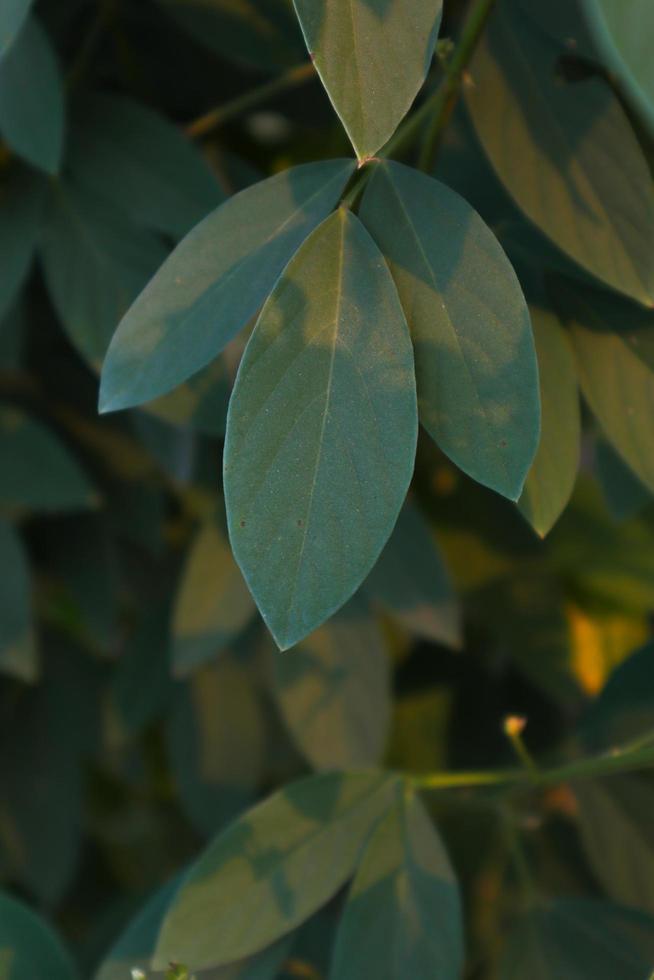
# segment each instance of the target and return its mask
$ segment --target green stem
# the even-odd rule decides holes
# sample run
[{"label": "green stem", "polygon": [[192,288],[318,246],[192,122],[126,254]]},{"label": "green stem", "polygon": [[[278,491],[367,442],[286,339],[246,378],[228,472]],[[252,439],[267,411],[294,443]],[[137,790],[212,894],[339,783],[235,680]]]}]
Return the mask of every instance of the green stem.
[{"label": "green stem", "polygon": [[447,65],[445,76],[431,103],[431,120],[418,161],[418,167],[429,174],[433,168],[437,152],[445,130],[450,120],[458,99],[464,75],[481,37],[496,0],[477,0],[465,24],[460,41]]},{"label": "green stem", "polygon": [[214,109],[199,117],[187,126],[185,132],[191,138],[201,138],[237,116],[276,96],[292,89],[315,77],[315,71],[312,62],[306,62],[293,67],[278,77]]}]

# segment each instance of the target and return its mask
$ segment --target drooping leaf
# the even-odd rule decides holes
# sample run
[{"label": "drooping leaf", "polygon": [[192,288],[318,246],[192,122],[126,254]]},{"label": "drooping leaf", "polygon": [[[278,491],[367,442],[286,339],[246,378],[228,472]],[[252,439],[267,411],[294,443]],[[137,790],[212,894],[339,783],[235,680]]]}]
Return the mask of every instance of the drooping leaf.
[{"label": "drooping leaf", "polygon": [[25,171],[17,173],[13,171],[0,184],[0,253],[2,257],[2,275],[0,279],[0,320],[7,314],[27,276],[37,244],[40,227],[44,194],[43,181]]},{"label": "drooping leaf", "polygon": [[605,892],[617,902],[646,911],[654,918],[654,826],[652,822],[654,807],[654,786],[649,775],[611,776],[603,780],[587,780],[574,786],[582,844],[589,861]]},{"label": "drooping leaf", "polygon": [[262,772],[264,752],[264,729],[260,702],[251,680],[242,665],[230,658],[225,657],[214,664],[204,666],[195,672],[184,688],[176,691],[167,729],[167,737],[171,766],[184,810],[198,831],[204,835],[211,835],[240,813],[253,800]]},{"label": "drooping leaf", "polygon": [[19,155],[38,168],[50,174],[56,174],[60,166],[64,134],[64,105],[63,86],[55,54],[45,32],[35,18],[30,17],[23,25],[19,35],[0,62],[0,132],[10,147]]},{"label": "drooping leaf", "polygon": [[0,671],[31,681],[37,677],[38,667],[31,611],[31,585],[28,561],[19,537],[8,522],[0,519],[0,559],[3,572],[0,579]]},{"label": "drooping leaf", "polygon": [[[138,968],[145,980],[154,980],[162,974],[150,971],[150,965],[163,919],[180,886],[180,878],[177,877],[154,894],[127,927],[108,953],[95,976],[95,980],[127,980]],[[253,958],[223,967],[219,967],[194,974],[197,980],[275,980],[280,966],[288,951],[292,937],[285,937]]]},{"label": "drooping leaf", "polygon": [[0,59],[4,56],[19,34],[31,7],[33,0],[4,0],[0,12]]},{"label": "drooping leaf", "polygon": [[276,698],[285,721],[299,749],[315,769],[354,768],[378,764],[387,738],[391,703],[389,654],[380,630],[363,601],[355,599],[290,652],[273,654]]},{"label": "drooping leaf", "polygon": [[404,0],[332,0],[328,3],[317,0],[293,0],[310,55],[332,102],[360,159],[374,155],[389,139],[409,109],[427,74],[433,53],[442,14],[442,0],[423,0],[418,4]]},{"label": "drooping leaf", "polygon": [[654,72],[648,40],[654,30],[654,10],[648,0],[630,0],[626,3],[621,0],[583,0],[593,38],[603,60],[614,75],[632,103],[652,128],[654,128]]},{"label": "drooping leaf", "polygon": [[231,546],[263,617],[279,646],[285,649],[299,642],[349,599],[373,566],[395,523],[412,474],[417,433],[416,395],[410,337],[394,285],[381,255],[357,218],[342,207],[315,231],[288,266],[262,312],[242,360],[230,406],[224,458],[224,484]]},{"label": "drooping leaf", "polygon": [[201,44],[214,51],[220,56],[258,71],[274,71],[295,64],[303,58],[304,52],[301,35],[289,6],[282,0],[160,0],[176,22]]},{"label": "drooping leaf", "polygon": [[377,773],[320,774],[287,786],[260,804],[220,835],[197,861],[185,879],[160,932],[154,965],[160,969],[175,960],[197,970],[251,955],[298,926],[333,896],[352,874],[363,842],[377,820],[389,806],[398,785],[395,777]]},{"label": "drooping leaf", "polygon": [[595,469],[607,504],[612,515],[616,520],[621,521],[637,516],[651,499],[651,493],[622,458],[604,438],[598,438],[595,447]]},{"label": "drooping leaf", "polygon": [[72,343],[91,365],[98,370],[117,322],[164,259],[167,251],[154,234],[134,225],[122,214],[97,196],[69,181],[59,181],[53,187],[41,248],[41,254],[46,282],[53,304]]},{"label": "drooping leaf", "polygon": [[637,912],[604,902],[584,899],[559,899],[548,904],[532,908],[512,931],[501,963],[500,980],[553,980],[558,977],[575,980],[648,980],[654,951],[652,921]]},{"label": "drooping leaf", "polygon": [[570,499],[576,478],[579,464],[581,425],[579,399],[574,357],[569,340],[557,317],[548,310],[532,306],[530,310],[535,339],[539,370],[542,420],[540,444],[518,505],[523,515],[539,535],[543,537],[549,532]]},{"label": "drooping leaf", "polygon": [[337,938],[330,977],[334,980],[354,980],[366,976],[389,980],[404,976],[420,980],[459,980],[463,964],[463,938],[461,905],[457,883],[444,847],[421,801],[415,796],[405,800],[400,789],[396,803],[378,824],[364,850],[361,862],[349,893]]},{"label": "drooping leaf", "polygon": [[38,422],[17,409],[1,408],[0,413],[0,506],[49,512],[83,509],[94,505],[98,498],[81,467],[52,433]]},{"label": "drooping leaf", "polygon": [[101,411],[117,410],[153,399],[181,383],[213,359],[257,311],[298,246],[334,207],[353,169],[353,164],[342,159],[295,167],[240,192],[203,220],[176,248],[121,323],[113,339],[103,371],[100,398]]},{"label": "drooping leaf", "polygon": [[571,328],[571,336],[577,357],[577,371],[583,396],[599,422],[608,441],[646,487],[654,491],[654,424],[651,407],[654,396],[654,314],[598,290],[565,287],[560,282],[555,292],[559,309]]},{"label": "drooping leaf", "polygon": [[411,330],[415,350],[420,419],[444,452],[471,477],[514,500],[519,496],[538,444],[539,430],[538,373],[528,310],[515,273],[494,236],[468,204],[443,184],[399,163],[378,164],[364,195],[360,215],[389,262]]},{"label": "drooping leaf", "polygon": [[417,636],[457,648],[461,645],[460,609],[449,576],[430,527],[415,506],[407,502],[401,512],[394,530],[379,559],[364,584],[364,590],[369,597],[401,622],[409,631]]},{"label": "drooping leaf", "polygon": [[177,127],[151,109],[127,97],[102,94],[93,94],[77,101],[71,124],[71,144],[68,150],[67,164],[77,183],[128,215],[135,222],[177,238],[181,237],[224,200],[224,193],[199,152]]},{"label": "drooping leaf", "polygon": [[172,664],[174,672],[179,676],[187,675],[200,665],[220,653],[245,627],[255,611],[254,603],[232,554],[228,542],[212,517],[201,528],[190,550],[177,594],[172,628],[173,632]]},{"label": "drooping leaf", "polygon": [[45,922],[25,905],[6,893],[0,893],[0,980],[75,980],[77,974],[72,961],[59,938]]},{"label": "drooping leaf", "polygon": [[557,61],[565,49],[536,27],[515,0],[507,0],[493,14],[470,68],[475,84],[467,89],[467,102],[479,137],[495,169],[511,196],[527,216],[582,268],[622,293],[648,306],[654,301],[654,264],[650,259],[654,245],[654,197],[647,163],[622,106],[608,85],[597,77],[571,84],[557,70]]}]

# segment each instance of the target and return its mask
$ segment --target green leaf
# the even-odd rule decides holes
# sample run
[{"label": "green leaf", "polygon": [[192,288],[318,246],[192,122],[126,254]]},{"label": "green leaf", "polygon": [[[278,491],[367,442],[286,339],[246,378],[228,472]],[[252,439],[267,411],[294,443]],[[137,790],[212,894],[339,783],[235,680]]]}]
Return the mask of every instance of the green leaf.
[{"label": "green leaf", "polygon": [[472,208],[458,195],[439,182],[399,163],[377,165],[361,205],[361,216],[389,262],[409,323],[415,348],[420,419],[442,450],[471,477],[512,499],[519,497],[539,440],[538,373],[528,310],[516,276],[498,241]]},{"label": "green leaf", "polygon": [[71,341],[83,357],[98,370],[116,324],[166,256],[166,250],[155,235],[134,225],[114,207],[72,182],[60,181],[53,188],[41,248],[41,255],[46,283],[54,306]]},{"label": "green leaf", "polygon": [[654,808],[654,786],[650,776],[613,776],[603,780],[587,780],[574,786],[581,839],[586,855],[605,892],[613,899],[626,905],[643,910],[654,916],[654,825],[651,818]]},{"label": "green leaf", "polygon": [[456,648],[460,647],[462,640],[461,633],[460,610],[449,575],[430,527],[415,506],[407,502],[401,512],[394,530],[372,571],[364,583],[364,590],[369,597],[392,615],[414,635]]},{"label": "green leaf", "polygon": [[110,411],[148,401],[170,390],[211,361],[259,309],[285,266],[305,237],[323,220],[336,203],[355,165],[349,161],[335,160],[295,167],[240,192],[203,220],[178,246],[122,321],[112,341],[104,367],[100,395],[100,411]]},{"label": "green leaf", "polygon": [[0,60],[18,36],[32,5],[33,0],[4,0],[0,10]]},{"label": "green leaf", "polygon": [[184,688],[176,692],[167,730],[167,739],[172,771],[179,790],[182,805],[190,820],[202,835],[213,834],[252,802],[261,777],[264,756],[265,738],[261,705],[251,679],[242,665],[226,656],[220,661],[197,670]]},{"label": "green leaf", "polygon": [[40,179],[26,171],[16,173],[12,171],[6,179],[0,182],[0,253],[3,257],[2,274],[0,281],[0,320],[7,314],[28,274],[39,237],[45,186]]},{"label": "green leaf", "polygon": [[196,147],[183,136],[180,129],[151,109],[123,96],[94,94],[77,101],[73,118],[67,164],[74,178],[80,185],[122,211],[135,222],[177,238],[181,237],[224,200],[224,193]]},{"label": "green leaf", "polygon": [[580,722],[580,734],[586,746],[592,751],[607,751],[642,737],[649,732],[654,732],[654,645],[648,644],[635,652],[614,670],[599,696],[591,703]]},{"label": "green leaf", "polygon": [[98,497],[78,463],[51,432],[39,423],[19,410],[0,407],[0,506],[46,512],[55,512],[88,508],[97,504]]},{"label": "green leaf", "polygon": [[599,437],[595,446],[595,469],[608,507],[613,517],[619,522],[637,516],[651,499],[651,493],[636,476],[624,461],[605,439]]},{"label": "green leaf", "polygon": [[346,130],[358,157],[364,159],[373,155],[387,142],[409,109],[424,81],[431,61],[442,15],[442,0],[422,0],[417,4],[410,0],[356,0],[293,0],[309,52],[334,107]]},{"label": "green leaf", "polygon": [[400,787],[397,801],[379,823],[366,846],[355,878],[350,890],[337,938],[330,977],[334,980],[356,980],[367,975],[378,980],[394,980],[399,977],[410,977],[414,980],[459,980],[463,965],[463,938],[461,904],[456,880],[445,850],[421,801],[415,795],[405,800]]},{"label": "green leaf", "polygon": [[587,12],[589,25],[600,54],[600,58],[612,73],[630,101],[647,122],[654,129],[654,69],[649,41],[654,31],[654,10],[649,0],[631,0],[627,3],[622,0],[584,0],[584,7]]},{"label": "green leaf", "polygon": [[230,547],[213,517],[201,527],[189,552],[176,599],[172,629],[173,635],[172,665],[176,676],[187,676],[198,666],[220,653],[245,627],[255,613],[255,605],[232,555]]},{"label": "green leaf", "polygon": [[59,939],[47,924],[24,904],[4,893],[0,893],[0,980],[75,980],[76,974],[72,961]]},{"label": "green leaf", "polygon": [[378,773],[319,774],[288,786],[260,804],[218,837],[193,866],[164,922],[153,965],[162,970],[170,961],[183,962],[193,970],[218,965],[253,954],[298,926],[334,895],[352,874],[363,843],[374,824],[390,804],[398,783],[394,777]]},{"label": "green leaf", "polygon": [[291,652],[283,653],[274,650],[273,656],[276,698],[285,721],[298,748],[315,769],[353,768],[374,765],[380,761],[387,739],[391,708],[390,657],[378,626],[362,600],[353,600]]},{"label": "green leaf", "polygon": [[[521,6],[534,22],[560,45],[562,53],[590,59],[597,59],[598,53],[595,39],[588,21],[586,0],[549,0],[545,6],[540,0],[518,0]],[[590,0],[591,5],[596,0]]]},{"label": "green leaf", "polygon": [[495,170],[516,203],[535,224],[584,269],[612,287],[646,305],[654,303],[654,265],[650,259],[654,246],[654,197],[647,163],[628,119],[616,96],[604,81],[596,77],[567,84],[555,68],[563,48],[535,26],[514,0],[505,0],[494,13],[470,68],[475,84],[467,89],[467,102],[478,134]]},{"label": "green leaf", "polygon": [[542,538],[551,530],[568,502],[573,491],[579,465],[581,426],[580,409],[574,356],[569,340],[558,319],[551,311],[535,306],[530,307],[539,368],[542,420],[540,445],[518,504],[522,514]]},{"label": "green leaf", "polygon": [[224,483],[230,538],[235,556],[270,631],[283,650],[299,642],[348,600],[370,571],[393,528],[412,475],[417,433],[416,397],[410,336],[390,274],[370,237],[355,216],[342,207],[313,233],[290,263],[263,310],[242,359],[229,410],[224,460]]},{"label": "green leaf", "polygon": [[[155,893],[131,922],[112,948],[95,975],[94,980],[128,980],[134,969],[141,969],[146,980],[154,980],[162,974],[149,971],[150,964],[162,922],[180,886],[179,876]],[[285,937],[253,958],[197,974],[197,980],[275,980],[280,967],[288,952],[292,937]]]},{"label": "green leaf", "polygon": [[228,408],[232,387],[232,376],[222,355],[169,393],[148,404],[147,411],[161,420],[183,428],[189,428],[205,434],[222,438],[225,433]]},{"label": "green leaf", "polygon": [[651,412],[651,404],[654,397],[654,314],[599,290],[564,287],[561,282],[555,291],[560,312],[571,329],[571,336],[577,357],[577,370],[582,393],[593,413],[597,418],[608,441],[650,491],[654,491],[654,425]]},{"label": "green leaf", "polygon": [[302,39],[289,6],[282,0],[161,0],[176,22],[198,42],[228,60],[259,71],[274,71],[296,64],[304,55]]},{"label": "green leaf", "polygon": [[61,160],[64,132],[64,104],[63,85],[54,51],[46,34],[36,19],[31,16],[25,23],[15,41],[0,63],[0,132],[10,148],[34,166],[50,174],[58,173]]},{"label": "green leaf", "polygon": [[589,980],[649,980],[654,952],[652,922],[645,915],[604,902],[581,899],[560,899],[534,908],[511,933],[499,974],[501,980]]},{"label": "green leaf", "polygon": [[27,681],[34,681],[38,674],[38,664],[32,620],[30,571],[27,558],[20,539],[12,526],[0,518],[0,564],[4,572],[0,579],[0,671],[13,675]]}]

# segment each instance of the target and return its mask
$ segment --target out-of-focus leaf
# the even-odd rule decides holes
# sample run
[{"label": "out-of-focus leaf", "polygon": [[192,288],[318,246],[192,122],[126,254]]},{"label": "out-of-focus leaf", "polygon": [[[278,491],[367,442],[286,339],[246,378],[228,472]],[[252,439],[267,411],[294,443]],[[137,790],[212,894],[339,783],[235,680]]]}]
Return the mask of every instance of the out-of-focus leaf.
[{"label": "out-of-focus leaf", "polygon": [[584,269],[612,287],[646,305],[652,305],[654,295],[654,266],[649,259],[654,245],[654,196],[647,164],[625,112],[608,85],[597,77],[568,85],[556,69],[562,48],[532,23],[515,0],[506,0],[494,13],[470,68],[475,84],[467,89],[467,101],[478,135],[494,167],[512,197],[529,218]]},{"label": "out-of-focus leaf", "polygon": [[186,676],[200,665],[216,656],[242,631],[255,612],[254,602],[232,555],[230,547],[215,519],[211,518],[200,529],[189,552],[177,594],[172,627],[173,635],[172,662],[174,672],[179,676]]},{"label": "out-of-focus leaf", "polygon": [[532,306],[530,310],[537,351],[540,381],[542,421],[540,444],[518,505],[526,519],[540,536],[545,536],[551,529],[569,500],[575,483],[579,462],[581,422],[574,356],[567,336],[556,316],[549,311]]},{"label": "out-of-focus leaf", "polygon": [[621,86],[632,103],[654,130],[654,72],[648,40],[654,31],[654,9],[648,0],[630,0],[626,3],[622,0],[583,0],[593,38],[602,58]]},{"label": "out-of-focus leaf", "polygon": [[419,980],[459,980],[463,965],[463,933],[460,897],[456,879],[444,847],[421,801],[414,795],[406,800],[401,787],[394,805],[380,821],[367,844],[348,896],[337,938],[330,977],[334,980],[356,980],[366,975],[380,980],[392,980],[404,976]]},{"label": "out-of-focus leaf", "polygon": [[274,71],[297,63],[305,54],[300,32],[288,5],[282,0],[162,0],[163,4],[178,24],[196,40],[222,57],[258,71]]},{"label": "out-of-focus leaf", "polygon": [[276,698],[285,721],[299,749],[315,769],[356,768],[379,763],[387,739],[391,702],[390,677],[390,659],[382,634],[367,607],[360,599],[352,601],[290,652],[273,651]]},{"label": "out-of-focus leaf", "polygon": [[5,893],[0,893],[0,980],[70,980],[75,980],[77,974],[71,958],[58,937],[47,924],[24,904]]},{"label": "out-of-focus leaf", "polygon": [[634,911],[604,902],[581,899],[559,899],[550,903],[534,907],[514,928],[510,935],[499,973],[501,980],[551,980],[565,978],[570,980],[648,980],[654,954],[653,921]]},{"label": "out-of-focus leaf", "polygon": [[461,645],[460,609],[445,565],[430,527],[414,505],[407,503],[402,510],[394,530],[379,559],[364,584],[366,594],[400,621],[409,631],[417,636],[457,648]]},{"label": "out-of-focus leaf", "polygon": [[582,842],[587,856],[606,893],[613,899],[626,905],[644,910],[654,917],[654,825],[651,818],[654,808],[654,787],[650,776],[614,776],[604,780],[587,780],[574,786]]},{"label": "out-of-focus leaf", "polygon": [[215,840],[193,866],[162,926],[153,966],[162,970],[170,961],[181,962],[194,969],[227,963],[256,952],[301,924],[340,889],[353,872],[362,845],[374,824],[390,805],[398,785],[396,777],[378,773],[333,773],[316,775],[285,787],[250,811]]},{"label": "out-of-focus leaf", "polygon": [[36,19],[31,16],[24,24],[18,36],[0,63],[0,132],[10,147],[20,156],[38,168],[50,174],[57,174],[60,165],[64,134],[64,104],[63,85],[54,51],[46,34]]},{"label": "out-of-focus leaf", "polygon": [[223,437],[225,433],[228,408],[232,387],[232,381],[223,355],[212,362],[168,394],[157,399],[147,405],[147,410],[162,420],[178,426],[190,428],[211,436]]},{"label": "out-of-focus leaf", "polygon": [[391,768],[416,772],[434,772],[447,768],[447,732],[451,716],[452,698],[448,690],[435,689],[412,693],[400,698],[395,704],[389,747],[386,762]]},{"label": "out-of-focus leaf", "polygon": [[68,151],[67,163],[76,183],[125,213],[134,222],[177,238],[181,237],[224,200],[225,195],[199,152],[177,127],[151,109],[127,97],[95,93],[78,101],[72,121],[71,144]]},{"label": "out-of-focus leaf", "polygon": [[2,275],[0,279],[0,320],[7,314],[27,276],[37,244],[40,227],[45,185],[40,179],[26,171],[17,172],[12,170],[8,176],[0,182],[0,254],[2,258]]},{"label": "out-of-focus leaf", "polygon": [[607,504],[612,515],[616,520],[621,521],[637,516],[651,498],[651,493],[637,477],[633,471],[607,441],[599,438],[595,447],[595,457],[596,471]]},{"label": "out-of-focus leaf", "polygon": [[577,357],[577,369],[582,393],[599,422],[608,441],[645,485],[654,492],[654,424],[650,407],[654,396],[654,313],[597,290],[570,288],[559,283],[556,290],[557,306],[571,329],[571,335]]},{"label": "out-of-focus leaf", "polygon": [[31,7],[33,0],[4,0],[0,12],[0,60],[4,55],[19,34]]},{"label": "out-of-focus leaf", "polygon": [[100,410],[108,411],[146,402],[170,390],[210,362],[255,314],[298,246],[333,208],[352,171],[354,164],[343,159],[298,166],[240,192],[207,217],[181,242],[122,321],[112,341],[102,375]]},{"label": "out-of-focus leaf", "polygon": [[38,673],[38,666],[31,610],[31,587],[28,561],[19,538],[12,526],[4,520],[0,520],[0,558],[2,569],[0,592],[0,671],[11,674],[27,681],[35,680]]},{"label": "out-of-focus leaf", "polygon": [[166,250],[155,235],[133,224],[118,210],[87,190],[70,181],[59,181],[53,186],[41,248],[41,254],[46,282],[53,304],[72,343],[86,360],[95,368],[99,368],[116,325],[129,306],[165,258]]},{"label": "out-of-focus leaf", "polygon": [[569,606],[567,610],[570,631],[571,661],[572,670],[582,690],[589,695],[596,695],[603,686],[612,670],[625,659],[634,648],[643,643],[649,634],[647,617],[613,611],[594,610],[589,613],[575,606]]},{"label": "out-of-focus leaf", "polygon": [[22,412],[11,408],[1,408],[0,413],[0,506],[49,512],[83,509],[95,505],[98,497],[78,463],[48,429]]},{"label": "out-of-focus leaf", "polygon": [[203,834],[213,834],[253,801],[263,766],[265,736],[261,704],[251,679],[244,668],[231,658],[225,657],[218,662],[198,669],[183,688],[176,692],[170,713],[167,734],[171,765],[185,811],[196,828]]},{"label": "out-of-focus leaf", "polygon": [[[585,0],[549,0],[545,7],[540,0],[519,0],[520,5],[535,23],[561,46],[561,50],[573,56],[577,55],[590,59],[597,58],[597,48],[595,39],[589,23]],[[589,0],[592,4],[596,0]]]},{"label": "out-of-focus leaf", "polygon": [[654,645],[647,644],[635,652],[614,670],[601,692],[582,717],[580,725],[580,735],[590,750],[598,751],[618,747],[654,731]]},{"label": "out-of-focus leaf", "polygon": [[442,15],[442,0],[423,0],[419,5],[406,0],[334,0],[327,4],[318,0],[293,0],[310,55],[332,102],[360,159],[370,157],[388,141],[408,110],[423,83],[430,65]]},{"label": "out-of-focus leaf", "polygon": [[391,162],[377,165],[362,202],[360,215],[388,260],[411,329],[415,352],[420,418],[442,450],[471,477],[514,500],[519,496],[538,445],[540,419],[537,364],[527,306],[516,276],[496,238],[467,203],[441,183],[403,165]]},{"label": "out-of-focus leaf", "polygon": [[392,279],[376,246],[358,219],[343,207],[314,231],[288,266],[262,312],[240,364],[229,413],[224,459],[224,484],[230,538],[235,555],[263,617],[280,648],[285,649],[301,641],[350,598],[374,565],[396,522],[413,470],[417,430],[417,408],[410,336]]},{"label": "out-of-focus leaf", "polygon": [[[150,965],[163,919],[180,886],[180,879],[176,878],[153,895],[140,912],[130,923],[108,953],[95,976],[95,980],[125,980],[132,975],[136,969],[142,971],[143,980],[154,980],[162,974],[150,972]],[[289,935],[252,958],[224,967],[201,971],[193,975],[199,980],[275,980],[280,966],[288,951],[293,937]]]}]

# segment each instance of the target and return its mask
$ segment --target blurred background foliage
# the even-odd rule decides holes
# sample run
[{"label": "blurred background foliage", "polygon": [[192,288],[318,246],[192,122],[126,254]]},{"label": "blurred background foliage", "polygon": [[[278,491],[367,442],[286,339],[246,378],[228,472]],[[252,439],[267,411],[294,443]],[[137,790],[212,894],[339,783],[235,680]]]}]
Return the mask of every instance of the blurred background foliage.
[{"label": "blurred background foliage", "polygon": [[[208,837],[259,797],[312,769],[385,764],[412,772],[512,764],[501,722],[509,713],[527,717],[526,741],[533,754],[567,753],[614,670],[650,640],[654,595],[653,313],[599,287],[605,257],[574,224],[585,204],[573,200],[559,143],[540,145],[549,125],[539,93],[519,81],[523,70],[498,19],[473,60],[466,90],[439,149],[435,174],[466,197],[493,228],[513,261],[532,308],[546,410],[544,436],[557,451],[516,506],[469,480],[421,433],[412,497],[378,565],[353,601],[298,648],[281,656],[274,650],[229,550],[219,482],[227,400],[244,342],[237,339],[220,359],[170,395],[144,408],[105,418],[97,415],[98,369],[118,320],[172,247],[209,209],[255,180],[300,162],[351,154],[347,141],[311,69],[284,74],[307,59],[292,9],[285,0],[37,0],[0,64],[0,511],[0,872],[3,888],[51,920],[85,975],[90,977],[145,897],[188,864]],[[520,826],[541,888],[574,901],[603,896],[654,915],[653,782],[642,774],[546,791],[522,809]],[[611,126],[590,125],[599,113],[619,112],[622,181],[599,189],[618,229],[629,224],[629,153],[634,147],[653,165],[646,129],[621,92],[612,95],[595,54],[562,2],[546,25],[538,22],[538,5],[524,0],[518,39],[541,83],[580,98],[568,150],[583,162],[614,151]],[[470,977],[490,977],[503,955],[505,976],[527,976],[505,939],[519,920],[518,886],[492,820],[464,794],[433,803],[466,895]],[[338,900],[300,932],[293,949],[280,958],[292,976],[325,977]],[[645,648],[631,702],[609,740],[654,729],[652,650]],[[634,254],[618,285],[633,295],[651,254]],[[442,38],[454,35],[465,3],[447,0]],[[544,161],[542,175],[518,166],[526,153]],[[528,100],[532,129],[510,122]],[[437,83],[441,69],[436,58],[427,85]],[[269,99],[247,95],[270,83]],[[544,913],[538,929],[559,929]]]}]

